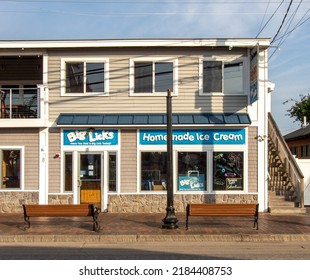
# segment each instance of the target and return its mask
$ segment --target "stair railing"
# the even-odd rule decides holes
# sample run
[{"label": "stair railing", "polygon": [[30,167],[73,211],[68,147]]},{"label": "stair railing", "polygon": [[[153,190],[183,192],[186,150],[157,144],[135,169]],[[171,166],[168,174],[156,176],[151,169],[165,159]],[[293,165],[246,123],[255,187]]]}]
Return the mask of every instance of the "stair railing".
[{"label": "stair railing", "polygon": [[276,123],[271,113],[268,113],[268,133],[269,139],[274,145],[278,153],[279,158],[280,158],[289,177],[296,196],[296,200],[295,201],[299,203],[299,207],[304,207],[304,176],[289,148]]}]

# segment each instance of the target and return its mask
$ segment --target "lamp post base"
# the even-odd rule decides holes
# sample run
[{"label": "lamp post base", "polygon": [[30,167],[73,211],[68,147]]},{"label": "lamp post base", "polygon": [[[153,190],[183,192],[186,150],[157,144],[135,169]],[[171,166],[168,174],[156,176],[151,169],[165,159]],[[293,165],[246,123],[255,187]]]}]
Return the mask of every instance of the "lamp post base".
[{"label": "lamp post base", "polygon": [[167,207],[166,210],[166,217],[162,220],[164,224],[162,226],[163,229],[177,229],[178,227],[177,222],[178,224],[178,220],[175,215],[175,209],[172,207]]}]

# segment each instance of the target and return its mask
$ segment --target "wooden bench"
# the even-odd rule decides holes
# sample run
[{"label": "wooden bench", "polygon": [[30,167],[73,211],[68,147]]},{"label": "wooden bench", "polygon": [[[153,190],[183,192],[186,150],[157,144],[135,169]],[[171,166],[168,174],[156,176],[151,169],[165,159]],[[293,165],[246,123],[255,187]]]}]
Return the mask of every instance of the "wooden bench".
[{"label": "wooden bench", "polygon": [[253,228],[256,228],[258,231],[258,204],[188,204],[186,208],[186,229],[188,229],[189,216],[254,216],[254,224]]},{"label": "wooden bench", "polygon": [[99,231],[98,217],[99,211],[95,208],[93,204],[81,204],[77,205],[75,204],[53,205],[43,205],[33,204],[25,205],[24,203],[23,208],[24,213],[25,229],[30,228],[30,223],[29,218],[32,217],[84,217],[91,216],[93,219],[93,231]]}]

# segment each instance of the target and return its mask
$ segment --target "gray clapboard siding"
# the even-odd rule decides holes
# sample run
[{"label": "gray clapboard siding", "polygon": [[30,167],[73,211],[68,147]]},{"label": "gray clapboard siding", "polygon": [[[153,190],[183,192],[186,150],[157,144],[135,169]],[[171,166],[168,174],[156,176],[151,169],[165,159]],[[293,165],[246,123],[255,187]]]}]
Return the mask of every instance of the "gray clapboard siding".
[{"label": "gray clapboard siding", "polygon": [[120,186],[121,192],[125,193],[136,192],[137,190],[137,137],[136,130],[122,130],[121,133],[121,172],[121,179]]},{"label": "gray clapboard siding", "polygon": [[258,192],[258,161],[257,163],[258,158],[257,151],[258,147],[257,138],[256,140],[257,132],[257,127],[249,127],[248,132],[248,184],[248,192]]},{"label": "gray clapboard siding", "polygon": [[24,190],[39,190],[39,138],[38,129],[34,128],[24,128],[26,129],[18,128],[7,128],[5,129],[0,129],[1,139],[1,146],[10,148],[14,149],[15,146],[20,146],[24,147]]},{"label": "gray clapboard siding", "polygon": [[[158,55],[159,51],[146,49],[132,50],[127,52],[123,50],[115,50],[89,51],[86,56],[84,52],[64,52],[59,53],[55,52],[49,54],[49,73],[48,78],[50,110],[50,120],[54,121],[60,113],[132,113],[165,112],[166,108],[166,98],[163,96],[159,97],[145,96],[129,96],[129,59],[141,56],[147,56],[152,57]],[[173,98],[173,112],[245,112],[248,100],[247,96],[199,96],[198,91],[198,66],[199,58],[206,53],[191,52],[187,49],[184,56],[179,50],[170,50],[163,53],[168,57],[178,57],[179,87],[179,95]],[[109,96],[60,96],[60,81],[61,57],[70,56],[82,57],[99,56],[109,58],[109,82],[110,86],[109,91]]]},{"label": "gray clapboard siding", "polygon": [[61,158],[54,158],[55,153],[60,153],[61,149],[60,141],[61,141],[60,133],[60,129],[56,128],[50,128],[49,131],[49,186],[48,193],[60,193],[61,189]]}]

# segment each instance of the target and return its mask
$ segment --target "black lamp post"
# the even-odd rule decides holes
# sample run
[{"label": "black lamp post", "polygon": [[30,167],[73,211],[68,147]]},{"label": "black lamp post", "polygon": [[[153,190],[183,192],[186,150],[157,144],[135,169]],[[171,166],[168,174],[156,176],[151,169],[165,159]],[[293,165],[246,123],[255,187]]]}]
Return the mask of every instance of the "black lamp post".
[{"label": "black lamp post", "polygon": [[171,99],[172,101],[171,91],[167,89],[167,113],[166,111],[167,119],[167,178],[166,182],[167,192],[167,198],[166,217],[162,220],[163,222],[162,228],[167,229],[178,229],[178,220],[175,215],[175,210],[173,204],[173,156],[172,133],[172,104]]}]

